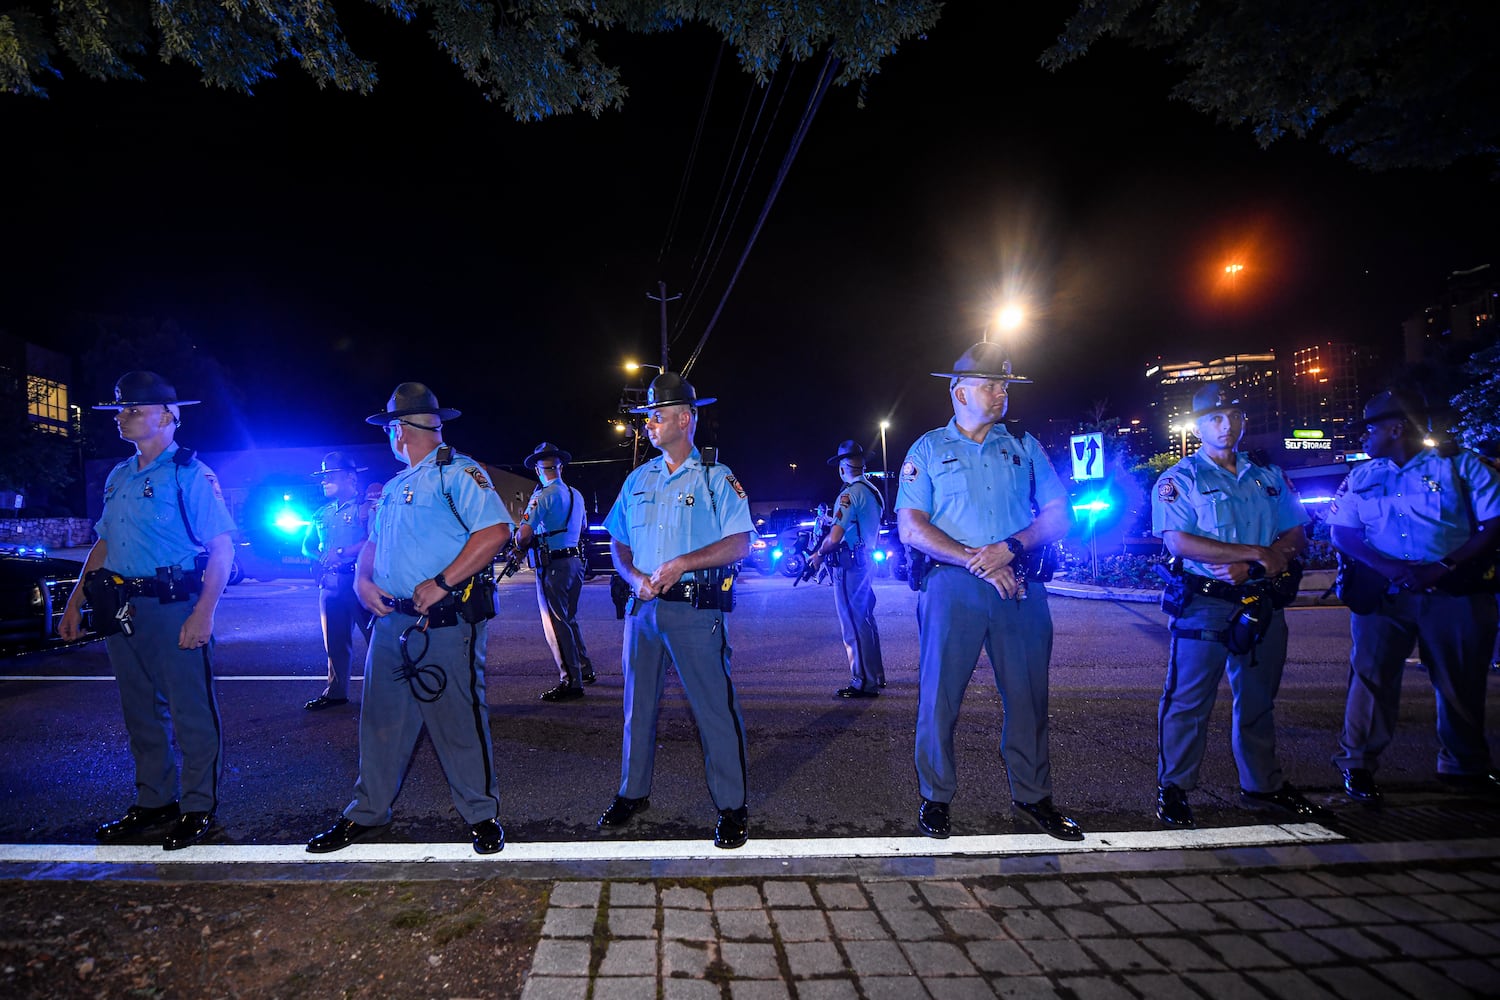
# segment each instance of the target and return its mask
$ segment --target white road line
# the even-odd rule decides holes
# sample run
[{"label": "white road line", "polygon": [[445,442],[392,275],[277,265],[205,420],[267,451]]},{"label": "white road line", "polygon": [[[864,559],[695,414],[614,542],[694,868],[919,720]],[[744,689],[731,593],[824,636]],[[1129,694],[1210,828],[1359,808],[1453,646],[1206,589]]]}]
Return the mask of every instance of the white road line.
[{"label": "white road line", "polygon": [[1305,844],[1340,840],[1344,837],[1314,823],[1191,830],[1130,831],[1089,835],[1081,842],[1063,842],[1041,834],[968,836],[939,841],[921,837],[891,837],[755,840],[734,851],[717,850],[708,839],[689,841],[621,841],[605,839],[555,843],[508,843],[501,854],[481,857],[465,843],[409,844],[358,843],[333,854],[311,855],[300,845],[204,845],[169,853],[154,845],[118,846],[0,844],[0,863],[91,864],[249,864],[468,862],[476,863],[677,860],[746,858],[755,859],[858,858],[994,856],[1188,849]]}]

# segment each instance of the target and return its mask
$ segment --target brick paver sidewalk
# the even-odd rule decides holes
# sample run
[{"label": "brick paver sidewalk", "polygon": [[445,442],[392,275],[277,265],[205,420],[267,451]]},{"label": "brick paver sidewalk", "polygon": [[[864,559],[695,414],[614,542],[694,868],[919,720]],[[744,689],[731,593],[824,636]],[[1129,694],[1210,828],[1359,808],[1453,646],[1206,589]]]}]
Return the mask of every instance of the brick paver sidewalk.
[{"label": "brick paver sidewalk", "polygon": [[1500,863],[1492,861],[1184,874],[1051,875],[930,880],[869,878],[648,881],[562,881],[554,886],[523,1000],[856,1000],[962,1000],[997,997],[1127,998],[1238,997],[1458,1000],[1468,996],[1500,996]]}]

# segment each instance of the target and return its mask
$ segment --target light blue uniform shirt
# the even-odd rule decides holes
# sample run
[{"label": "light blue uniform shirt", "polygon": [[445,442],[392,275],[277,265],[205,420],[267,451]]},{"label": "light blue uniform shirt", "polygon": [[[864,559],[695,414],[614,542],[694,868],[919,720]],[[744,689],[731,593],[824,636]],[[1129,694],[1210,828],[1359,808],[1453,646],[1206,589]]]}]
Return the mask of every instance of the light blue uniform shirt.
[{"label": "light blue uniform shirt", "polygon": [[1002,422],[992,426],[982,442],[974,442],[961,433],[954,418],[944,427],[927,432],[912,445],[901,468],[896,508],[924,511],[934,526],[964,546],[972,548],[1002,540],[1028,527],[1035,520],[1030,504],[1031,473],[1034,468],[1038,510],[1054,500],[1066,499],[1067,492],[1036,438],[1025,434],[1019,442]]},{"label": "light blue uniform shirt", "polygon": [[1389,558],[1427,563],[1439,561],[1463,544],[1473,532],[1470,516],[1470,503],[1476,522],[1500,515],[1500,475],[1472,452],[1464,451],[1450,459],[1440,456],[1435,449],[1424,449],[1402,467],[1389,458],[1376,458],[1352,468],[1339,488],[1326,518],[1329,525],[1359,529],[1370,546]]},{"label": "light blue uniform shirt", "polygon": [[522,525],[529,525],[537,537],[547,536],[548,549],[577,547],[582,530],[587,508],[577,489],[567,486],[560,479],[533,492],[521,519]]},{"label": "light blue uniform shirt", "polygon": [[474,532],[498,524],[513,524],[503,504],[477,460],[454,451],[450,465],[437,466],[437,449],[387,481],[370,525],[370,538],[374,545],[373,581],[382,589],[398,598],[410,598],[417,585],[441,572],[452,563]]},{"label": "light blue uniform shirt", "polygon": [[836,499],[832,522],[845,530],[844,544],[852,548],[864,544],[873,546],[877,543],[883,504],[879,492],[866,477],[861,477],[854,482],[847,484]]},{"label": "light blue uniform shirt", "polygon": [[[1299,498],[1279,466],[1255,466],[1244,453],[1236,453],[1236,472],[1232,474],[1220,467],[1201,450],[1175,464],[1158,478],[1152,501],[1152,531],[1158,538],[1171,529],[1223,542],[1267,547],[1282,533],[1309,521]],[[1185,571],[1204,576],[1213,575],[1204,564],[1184,559]]]},{"label": "light blue uniform shirt", "polygon": [[[200,460],[180,467],[172,460],[179,447],[174,441],[147,468],[137,471],[136,455],[117,465],[107,477],[102,514],[94,528],[107,547],[106,567],[129,578],[154,577],[158,567],[193,568],[195,556],[216,536],[235,528],[223,499],[217,476]],[[184,523],[184,507],[193,533],[204,546],[193,544]],[[179,484],[182,492],[182,507],[178,503]]]},{"label": "light blue uniform shirt", "polygon": [[696,448],[675,472],[668,473],[664,456],[658,455],[630,473],[604,523],[611,536],[631,549],[634,566],[648,576],[666,561],[712,544],[734,534],[754,531],[746,493],[725,465],[704,467]]}]

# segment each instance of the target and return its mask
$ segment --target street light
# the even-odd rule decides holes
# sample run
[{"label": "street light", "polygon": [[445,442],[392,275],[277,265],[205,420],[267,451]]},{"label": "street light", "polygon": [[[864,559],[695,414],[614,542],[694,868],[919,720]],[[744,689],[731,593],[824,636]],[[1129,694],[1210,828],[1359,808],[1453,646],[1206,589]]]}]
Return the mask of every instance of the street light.
[{"label": "street light", "polygon": [[636,372],[643,368],[650,368],[660,373],[664,370],[662,366],[645,363],[638,363],[634,361],[627,361],[624,365],[625,369],[630,372]]},{"label": "street light", "polygon": [[883,507],[887,502],[887,488],[888,470],[886,446],[886,432],[890,425],[889,420],[881,420],[879,426],[881,436],[882,462],[881,492]]}]

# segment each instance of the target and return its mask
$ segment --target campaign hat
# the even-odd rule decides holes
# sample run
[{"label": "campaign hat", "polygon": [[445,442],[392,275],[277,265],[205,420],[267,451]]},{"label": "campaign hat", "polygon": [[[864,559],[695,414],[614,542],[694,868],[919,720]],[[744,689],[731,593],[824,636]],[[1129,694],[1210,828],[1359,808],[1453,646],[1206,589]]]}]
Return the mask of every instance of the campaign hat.
[{"label": "campaign hat", "polygon": [[311,476],[318,477],[336,473],[349,472],[356,473],[367,471],[367,467],[358,466],[353,457],[342,452],[335,451],[327,453],[323,459],[321,468],[310,473]]},{"label": "campaign hat", "polygon": [[149,371],[140,370],[128,372],[120,377],[114,387],[114,401],[93,405],[92,410],[118,410],[135,405],[169,405],[182,406],[199,404],[199,400],[178,400],[175,388],[160,375]]},{"label": "campaign hat", "polygon": [[1008,382],[1031,383],[1031,379],[1013,373],[1012,364],[999,344],[987,342],[975,343],[963,353],[950,370],[930,373],[936,377],[1001,379]]},{"label": "campaign hat", "polygon": [[675,405],[685,405],[693,407],[700,407],[716,402],[716,397],[698,398],[693,386],[679,375],[671,372],[663,372],[650,382],[645,403],[628,411],[632,413],[647,413],[655,409]]},{"label": "campaign hat", "polygon": [[1196,419],[1218,410],[1242,408],[1239,394],[1221,382],[1210,382],[1203,385],[1193,396],[1191,417]]},{"label": "campaign hat", "polygon": [[556,458],[561,464],[566,465],[571,461],[571,454],[553,444],[545,441],[536,446],[533,452],[523,460],[523,464],[529,469],[534,469],[537,463],[544,458]]},{"label": "campaign hat", "polygon": [[462,414],[460,410],[440,407],[434,393],[425,385],[419,382],[404,382],[397,386],[388,401],[385,411],[367,417],[366,422],[380,427],[393,420],[415,415],[436,415],[440,422],[458,418]]},{"label": "campaign hat", "polygon": [[829,466],[836,466],[843,460],[847,458],[858,458],[863,462],[865,454],[865,448],[855,440],[851,439],[845,441],[839,445],[837,454],[826,461]]},{"label": "campaign hat", "polygon": [[1391,389],[1379,393],[1366,404],[1362,419],[1366,424],[1386,419],[1405,419],[1420,427],[1425,425],[1428,412],[1426,401],[1421,394],[1409,390]]}]

